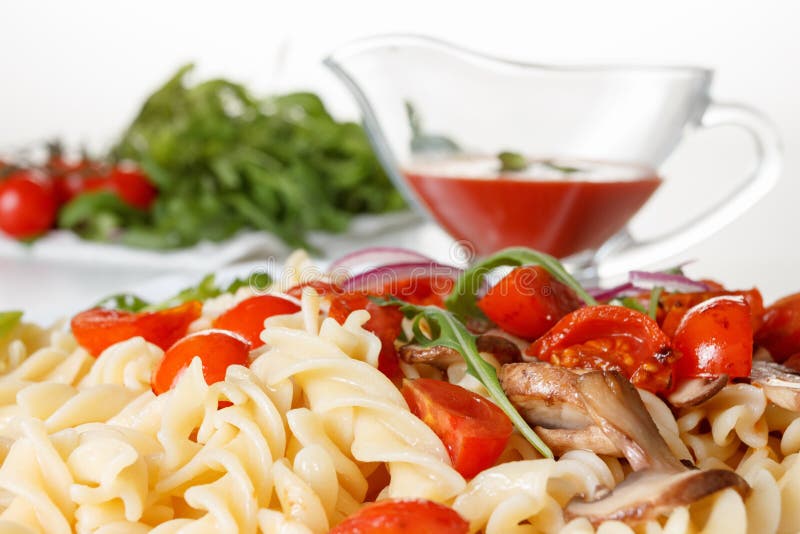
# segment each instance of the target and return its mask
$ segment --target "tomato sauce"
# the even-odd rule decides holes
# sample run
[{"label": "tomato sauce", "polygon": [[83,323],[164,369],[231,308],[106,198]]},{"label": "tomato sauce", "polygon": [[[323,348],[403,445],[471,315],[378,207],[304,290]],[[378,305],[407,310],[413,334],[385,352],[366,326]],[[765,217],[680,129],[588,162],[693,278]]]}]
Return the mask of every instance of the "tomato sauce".
[{"label": "tomato sauce", "polygon": [[586,161],[561,161],[531,160],[527,170],[515,172],[500,172],[497,158],[460,157],[451,159],[422,162],[405,168],[404,173],[409,183],[429,211],[453,238],[471,242],[479,255],[483,256],[509,246],[526,246],[560,257],[597,248],[624,226],[660,185],[661,180],[652,169],[635,165]]}]

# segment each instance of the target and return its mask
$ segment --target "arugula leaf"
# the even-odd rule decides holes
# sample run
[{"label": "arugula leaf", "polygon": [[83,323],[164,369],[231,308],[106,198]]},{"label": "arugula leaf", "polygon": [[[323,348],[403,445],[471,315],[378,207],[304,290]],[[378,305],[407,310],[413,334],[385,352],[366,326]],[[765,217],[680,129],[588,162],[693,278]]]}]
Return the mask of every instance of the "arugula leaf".
[{"label": "arugula leaf", "polygon": [[622,306],[639,312],[645,314],[649,313],[647,309],[633,297],[623,297],[621,298],[613,299],[609,304]]},{"label": "arugula leaf", "polygon": [[542,164],[554,170],[561,172],[565,174],[571,174],[582,171],[582,169],[575,167],[559,165],[550,160],[542,161]]},{"label": "arugula leaf", "polygon": [[0,338],[1,338],[10,333],[12,329],[19,324],[23,315],[23,311],[10,311],[0,312]]},{"label": "arugula leaf", "polygon": [[512,247],[503,250],[477,263],[462,274],[457,281],[451,293],[445,300],[446,308],[463,318],[470,317],[481,318],[485,316],[476,304],[476,296],[485,277],[494,269],[501,266],[539,265],[544,268],[558,280],[574,290],[579,297],[588,305],[597,305],[596,300],[586,292],[577,280],[571,276],[557,259],[547,254],[523,247]]},{"label": "arugula leaf", "polygon": [[522,154],[506,151],[497,154],[501,164],[500,171],[521,171],[526,169],[529,165],[528,160]]},{"label": "arugula leaf", "polygon": [[652,289],[651,291],[648,309],[647,312],[651,319],[656,320],[658,310],[659,302],[660,297],[664,290],[664,288],[659,286]]},{"label": "arugula leaf", "polygon": [[[445,346],[459,352],[466,362],[468,373],[480,381],[489,393],[493,401],[503,410],[523,436],[545,457],[553,459],[553,453],[527,423],[509,400],[501,386],[495,368],[481,357],[476,344],[476,337],[451,313],[435,306],[417,306],[393,298],[382,301],[382,305],[400,305],[400,311],[413,320],[412,327],[415,342],[423,346]],[[424,318],[431,332],[430,337],[424,334],[420,325]]]}]

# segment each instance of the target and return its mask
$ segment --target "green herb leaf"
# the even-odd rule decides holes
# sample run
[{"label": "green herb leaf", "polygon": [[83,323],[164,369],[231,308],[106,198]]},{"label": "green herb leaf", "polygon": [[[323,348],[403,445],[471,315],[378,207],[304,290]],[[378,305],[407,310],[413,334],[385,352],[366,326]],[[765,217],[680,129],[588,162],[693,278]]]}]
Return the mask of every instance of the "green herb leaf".
[{"label": "green herb leaf", "polygon": [[500,170],[512,172],[517,171],[522,171],[528,168],[529,164],[528,160],[522,154],[506,151],[497,154],[501,164]]},{"label": "green herb leaf", "polygon": [[138,312],[147,307],[150,304],[136,295],[128,293],[122,293],[109,296],[98,302],[94,307],[97,308],[113,309],[134,312]]},{"label": "green herb leaf", "polygon": [[11,330],[19,324],[23,315],[23,311],[7,311],[3,312],[0,312],[0,339],[11,332]]},{"label": "green herb leaf", "polygon": [[632,297],[621,297],[623,298],[612,299],[608,304],[622,306],[639,312],[647,315],[647,309],[638,301]]},{"label": "green herb leaf", "polygon": [[650,298],[647,313],[651,319],[656,320],[658,310],[659,302],[660,297],[664,290],[664,288],[659,286],[651,290]]},{"label": "green herb leaf", "polygon": [[[509,400],[501,386],[495,368],[481,357],[476,344],[476,339],[452,313],[434,306],[419,306],[406,303],[393,298],[384,300],[383,305],[400,305],[400,310],[413,321],[412,326],[415,342],[423,346],[445,346],[459,352],[465,360],[468,373],[475,377],[486,389],[495,403],[505,412],[522,435],[545,457],[553,459],[553,453],[527,423]],[[424,318],[431,332],[430,338],[424,334],[420,323]]]},{"label": "green herb leaf", "polygon": [[542,164],[554,170],[567,174],[572,174],[584,170],[576,167],[566,166],[556,164],[551,160],[542,161]]},{"label": "green herb leaf", "polygon": [[446,308],[463,318],[471,317],[483,319],[484,315],[476,305],[476,296],[485,277],[494,269],[501,266],[539,265],[544,268],[558,280],[574,290],[579,297],[588,305],[597,305],[596,300],[588,294],[576,279],[570,275],[557,259],[547,254],[521,247],[511,247],[503,250],[479,262],[464,272],[457,281],[451,293],[445,300]]}]

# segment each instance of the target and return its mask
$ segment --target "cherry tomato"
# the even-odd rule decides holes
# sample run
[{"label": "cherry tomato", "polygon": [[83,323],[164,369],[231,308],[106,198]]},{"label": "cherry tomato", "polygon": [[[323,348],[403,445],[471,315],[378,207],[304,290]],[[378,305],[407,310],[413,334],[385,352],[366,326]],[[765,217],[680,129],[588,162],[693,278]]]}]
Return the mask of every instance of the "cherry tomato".
[{"label": "cherry tomato", "polygon": [[668,336],[673,337],[680,322],[689,309],[704,301],[720,296],[743,296],[750,307],[751,313],[752,330],[757,331],[763,322],[764,309],[762,296],[758,289],[754,288],[749,290],[729,291],[724,289],[699,292],[663,294],[660,300],[660,307],[663,312],[663,317],[660,321],[662,329]]},{"label": "cherry tomato", "polygon": [[652,319],[643,313],[620,306],[601,305],[580,308],[563,317],[555,326],[529,346],[525,354],[568,368],[590,368],[621,371],[636,386],[655,392],[666,390],[670,386],[671,364],[675,358],[672,352],[669,339]]},{"label": "cherry tomato", "polygon": [[363,309],[369,312],[370,318],[364,325],[365,329],[375,334],[381,340],[381,350],[379,356],[378,369],[393,381],[398,382],[403,376],[394,342],[400,334],[403,315],[396,306],[382,306],[371,301],[367,294],[357,293],[341,293],[332,298],[328,315],[341,324],[345,322],[350,313],[356,310]]},{"label": "cherry tomato", "polygon": [[512,422],[503,411],[489,400],[459,386],[438,380],[421,378],[413,381],[404,381],[402,392],[412,412],[426,423],[440,438],[446,447],[455,469],[466,478],[470,478],[494,464],[504,449],[513,430]]},{"label": "cherry tomato", "polygon": [[680,355],[674,366],[676,379],[704,376],[717,376],[726,373],[730,378],[749,377],[752,364],[753,337],[750,307],[742,296],[719,296],[702,302],[689,310],[684,317],[677,329],[673,341],[673,347]]},{"label": "cherry tomato", "polygon": [[432,305],[440,307],[444,307],[444,298],[451,292],[455,282],[452,278],[434,275],[430,276],[416,276],[398,280],[393,280],[386,283],[377,293],[381,295],[390,295],[409,303],[417,305]]},{"label": "cherry tomato", "polygon": [[270,295],[262,295],[246,299],[216,318],[213,322],[213,327],[238,333],[250,342],[253,348],[261,347],[264,343],[260,338],[260,334],[264,327],[264,320],[271,316],[296,313],[301,309],[295,302],[278,296]]},{"label": "cherry tomato", "polygon": [[565,315],[581,306],[581,301],[572,289],[554,278],[547,270],[539,266],[523,266],[513,270],[498,283],[489,289],[485,296],[477,302],[478,307],[485,313],[487,317],[507,332],[529,340],[535,339],[543,334]]},{"label": "cherry tomato", "polygon": [[800,292],[780,299],[766,309],[763,324],[756,332],[755,339],[756,344],[765,347],[776,361],[781,362],[796,353],[800,353]]},{"label": "cherry tomato", "polygon": [[421,499],[395,500],[391,499],[368,504],[329,531],[329,534],[467,534],[470,525],[453,509],[441,504]]},{"label": "cherry tomato", "polygon": [[295,298],[300,299],[302,295],[303,288],[310,287],[314,289],[320,296],[327,297],[336,294],[340,294],[345,292],[336,284],[321,280],[313,280],[315,281],[305,282],[294,286],[285,293]]},{"label": "cherry tomato", "polygon": [[236,333],[223,330],[204,330],[189,335],[179,340],[167,350],[161,362],[154,372],[151,381],[152,390],[157,395],[164,393],[171,388],[182,371],[189,366],[194,357],[199,357],[202,361],[203,374],[207,385],[224,380],[227,367],[234,364],[247,365],[251,345],[246,339]]},{"label": "cherry tomato", "polygon": [[165,350],[169,348],[173,343],[185,335],[190,324],[200,316],[202,305],[196,301],[190,301],[179,306],[154,312],[143,312],[135,313],[124,311],[95,308],[80,313],[73,317],[71,324],[72,331],[78,343],[94,356],[98,356],[109,346],[132,337],[139,336]]},{"label": "cherry tomato", "polygon": [[116,166],[111,169],[109,176],[107,188],[117,194],[123,201],[132,206],[144,210],[149,209],[157,196],[157,190],[144,173],[138,170]]},{"label": "cherry tomato", "polygon": [[0,183],[0,229],[10,236],[17,239],[28,239],[36,237],[48,231],[55,223],[57,212],[57,196],[52,184],[45,176],[30,170],[20,170],[11,174]]}]

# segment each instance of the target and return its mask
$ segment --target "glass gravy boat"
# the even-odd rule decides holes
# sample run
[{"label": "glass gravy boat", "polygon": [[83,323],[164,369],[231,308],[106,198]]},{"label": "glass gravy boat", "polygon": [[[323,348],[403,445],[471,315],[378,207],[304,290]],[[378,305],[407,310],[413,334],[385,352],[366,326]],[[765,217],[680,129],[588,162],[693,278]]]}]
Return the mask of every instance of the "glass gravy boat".
[{"label": "glass gravy boat", "polygon": [[[566,259],[569,267],[584,279],[614,276],[634,268],[668,258],[711,235],[743,213],[775,185],[781,170],[780,142],[773,126],[758,112],[744,105],[712,102],[709,93],[713,72],[704,68],[655,66],[606,66],[562,67],[522,63],[494,58],[432,39],[413,35],[387,35],[355,41],[334,52],[324,62],[348,87],[361,109],[367,133],[387,173],[412,206],[439,223],[452,237],[470,246],[481,256],[510,245],[530,246]],[[748,179],[719,203],[708,208],[702,215],[652,240],[635,241],[625,225],[659,185],[658,169],[688,131],[720,125],[737,125],[749,130],[755,143],[757,162]]]}]

